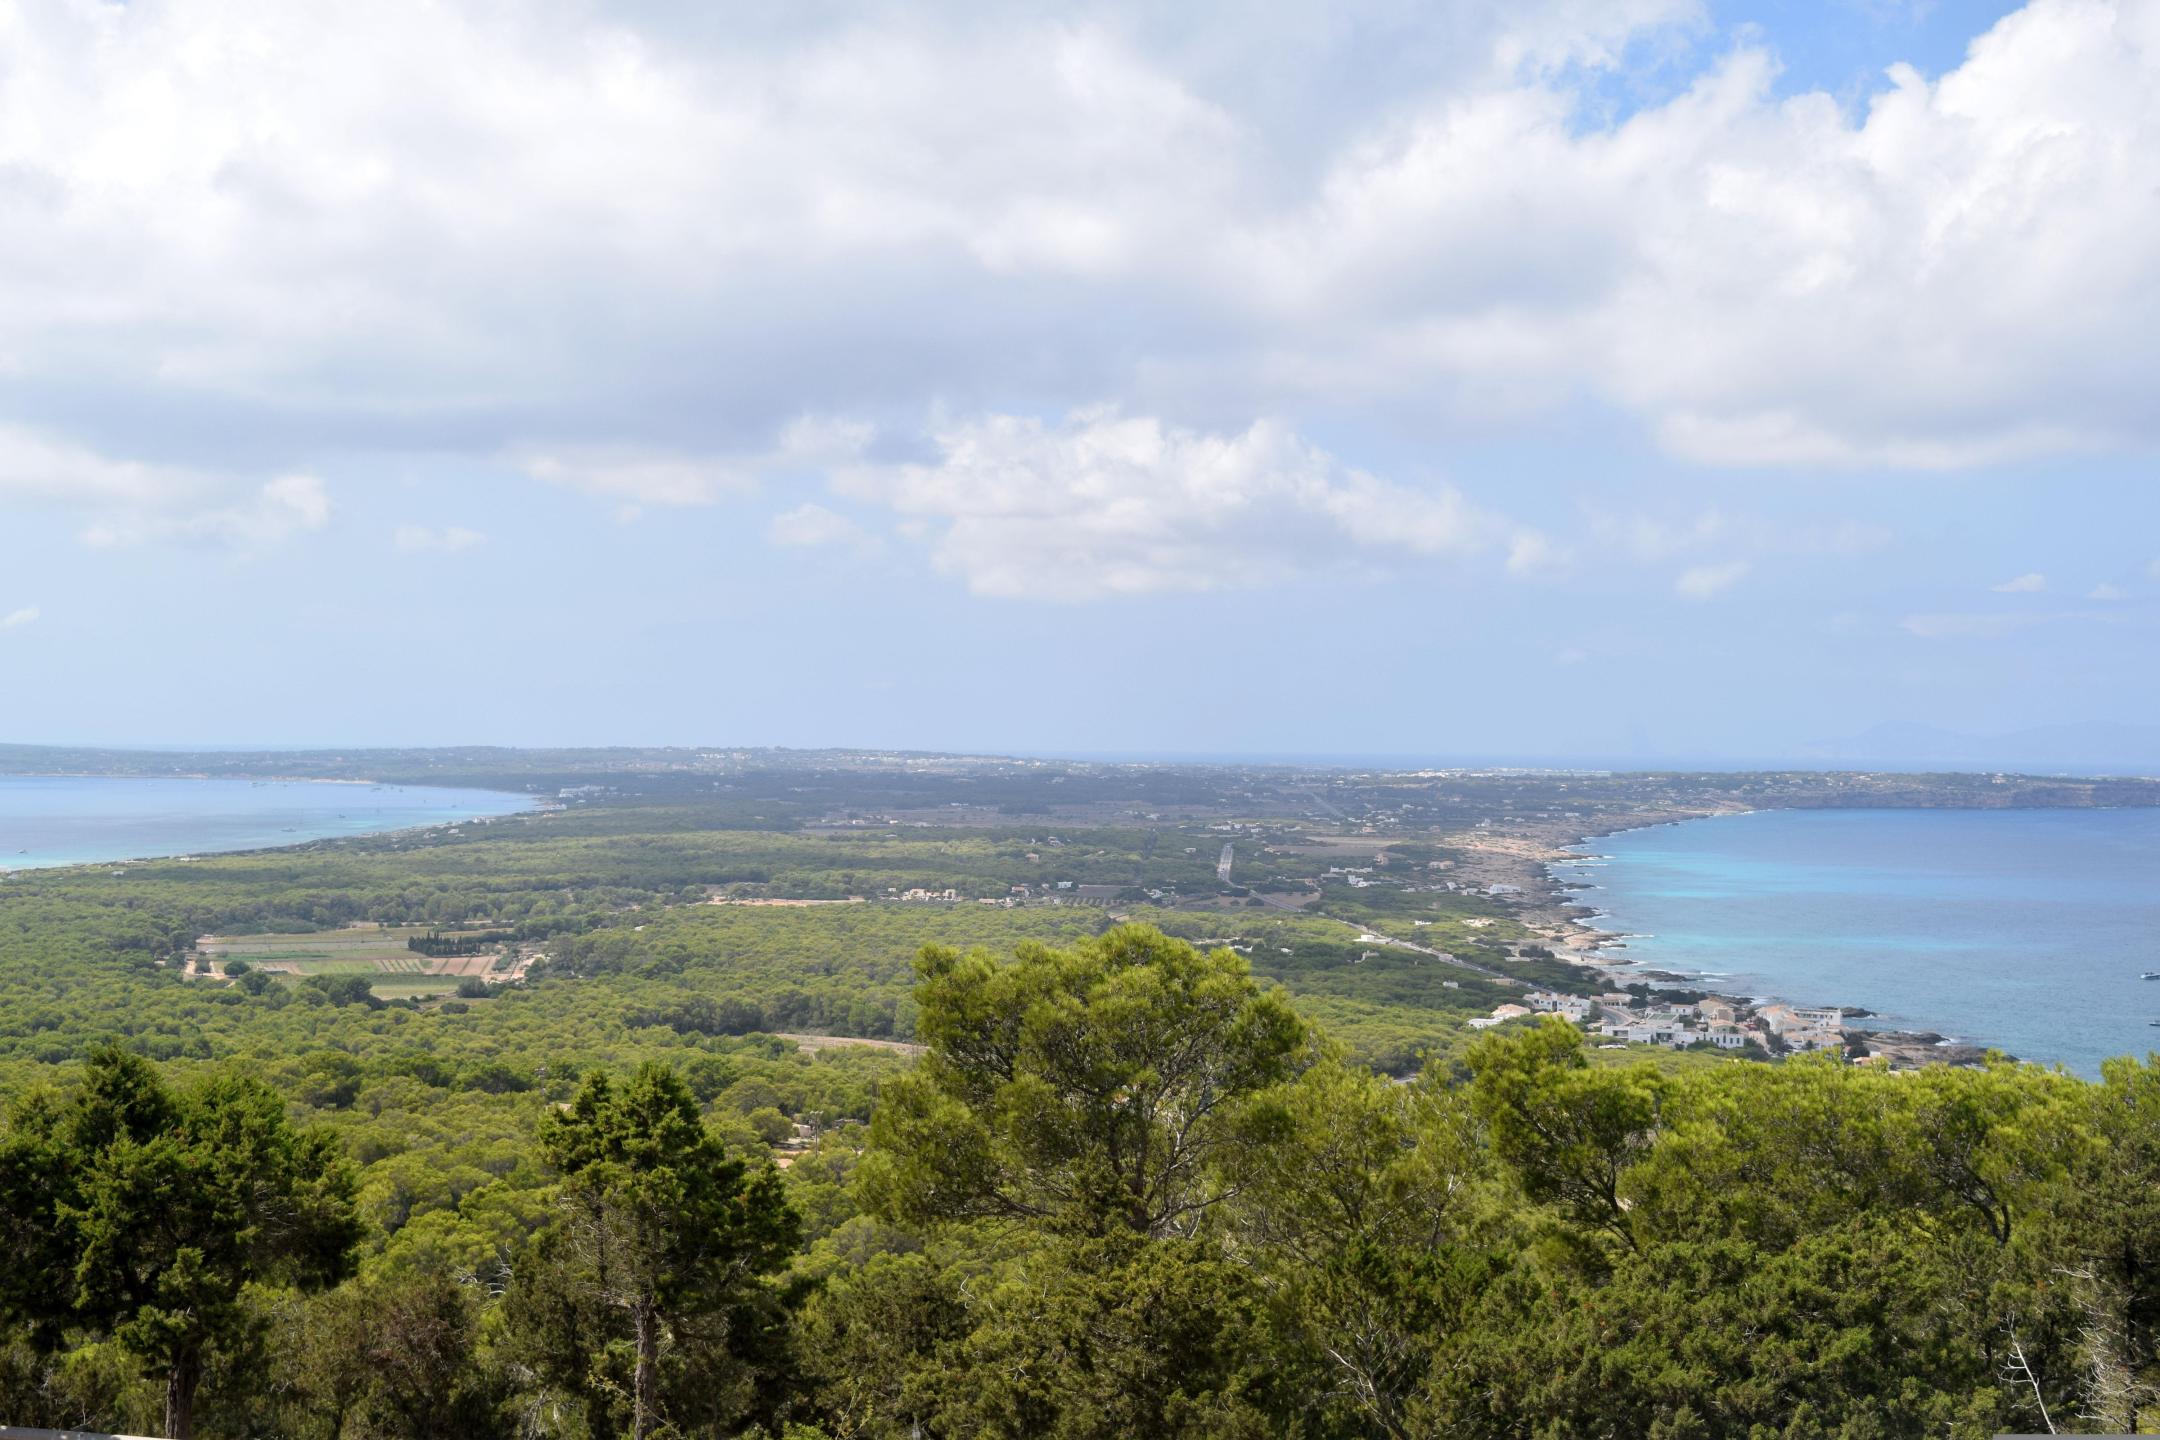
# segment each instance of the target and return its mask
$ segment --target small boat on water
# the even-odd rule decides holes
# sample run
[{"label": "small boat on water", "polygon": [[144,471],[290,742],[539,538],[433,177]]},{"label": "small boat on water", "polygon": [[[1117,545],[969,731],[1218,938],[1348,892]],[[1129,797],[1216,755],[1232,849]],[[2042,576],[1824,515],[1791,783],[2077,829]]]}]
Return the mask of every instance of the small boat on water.
[{"label": "small boat on water", "polygon": [[2142,973],[2141,978],[2148,981],[2155,980],[2160,980],[2160,971],[2155,971],[2149,970]]}]

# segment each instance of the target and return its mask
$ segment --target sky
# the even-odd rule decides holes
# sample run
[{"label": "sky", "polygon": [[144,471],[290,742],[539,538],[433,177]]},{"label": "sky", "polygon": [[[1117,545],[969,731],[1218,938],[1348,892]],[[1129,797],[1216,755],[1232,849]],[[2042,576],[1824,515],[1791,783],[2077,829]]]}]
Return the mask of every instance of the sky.
[{"label": "sky", "polygon": [[0,0],[0,740],[83,744],[768,744],[1083,754],[1723,759],[1786,756],[1890,724],[1980,733],[2149,722],[2160,692],[2160,1],[1434,0],[722,5],[502,0]]}]

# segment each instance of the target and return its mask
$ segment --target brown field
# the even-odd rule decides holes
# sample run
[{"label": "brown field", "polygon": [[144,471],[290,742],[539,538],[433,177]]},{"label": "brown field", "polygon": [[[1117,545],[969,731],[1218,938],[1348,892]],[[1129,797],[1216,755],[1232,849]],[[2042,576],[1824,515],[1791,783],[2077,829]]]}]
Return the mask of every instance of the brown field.
[{"label": "brown field", "polygon": [[382,977],[371,987],[384,996],[445,993],[462,977],[479,976],[509,980],[521,977],[530,959],[496,946],[472,955],[429,957],[408,949],[408,939],[427,933],[429,927],[391,927],[363,924],[325,932],[200,937],[196,951],[210,959],[214,969],[231,959],[243,960],[257,969],[290,976],[368,974]]}]

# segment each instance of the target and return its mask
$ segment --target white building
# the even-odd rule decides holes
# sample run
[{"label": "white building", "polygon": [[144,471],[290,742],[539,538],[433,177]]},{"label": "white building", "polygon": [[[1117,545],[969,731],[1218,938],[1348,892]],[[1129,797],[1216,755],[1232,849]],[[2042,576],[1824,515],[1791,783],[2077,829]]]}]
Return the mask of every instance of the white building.
[{"label": "white building", "polygon": [[1602,1027],[1603,1034],[1632,1043],[1665,1045],[1674,1048],[1683,1048],[1702,1038],[1702,1034],[1673,1017],[1652,1017],[1640,1020],[1615,1021]]},{"label": "white building", "polygon": [[1788,1032],[1802,1030],[1828,1030],[1834,1032],[1840,1027],[1843,1017],[1842,1010],[1826,1007],[1799,1007],[1779,1002],[1759,1007],[1758,1012],[1773,1033],[1789,1039]]},{"label": "white building", "polygon": [[1591,1017],[1599,1008],[1596,1002],[1587,998],[1537,990],[1524,996],[1524,1003],[1536,1011],[1558,1014],[1572,1021],[1581,1022]]}]

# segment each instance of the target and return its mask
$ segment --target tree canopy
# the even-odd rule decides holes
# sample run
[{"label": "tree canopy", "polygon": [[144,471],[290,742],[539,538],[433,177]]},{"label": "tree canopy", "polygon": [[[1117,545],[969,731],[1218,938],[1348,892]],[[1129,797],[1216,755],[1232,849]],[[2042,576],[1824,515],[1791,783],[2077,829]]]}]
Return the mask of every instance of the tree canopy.
[{"label": "tree canopy", "polygon": [[1305,1047],[1304,1027],[1284,998],[1255,984],[1241,958],[1224,949],[1206,953],[1143,926],[1123,926],[1069,948],[1024,944],[1008,962],[984,952],[927,948],[918,965],[917,1032],[930,1051],[916,1071],[887,1085],[874,1119],[863,1184],[883,1213],[894,1219],[1022,1217],[1087,1235],[1118,1227],[1148,1238],[1195,1234],[1228,1191],[1225,1152],[1250,1139],[1257,1118],[1248,1101],[1287,1075]]},{"label": "tree canopy", "polygon": [[11,1278],[10,1298],[49,1335],[55,1322],[98,1326],[165,1381],[165,1433],[182,1440],[193,1434],[195,1394],[209,1362],[253,1341],[253,1319],[242,1296],[252,1286],[285,1285],[307,1292],[348,1275],[361,1229],[353,1201],[354,1177],[327,1132],[292,1128],[282,1098],[262,1081],[227,1071],[213,1071],[179,1092],[169,1090],[143,1060],[109,1048],[91,1057],[84,1084],[68,1106],[56,1107],[39,1098],[17,1110],[4,1149],[8,1199],[27,1208],[10,1214],[11,1230],[38,1237]]}]

